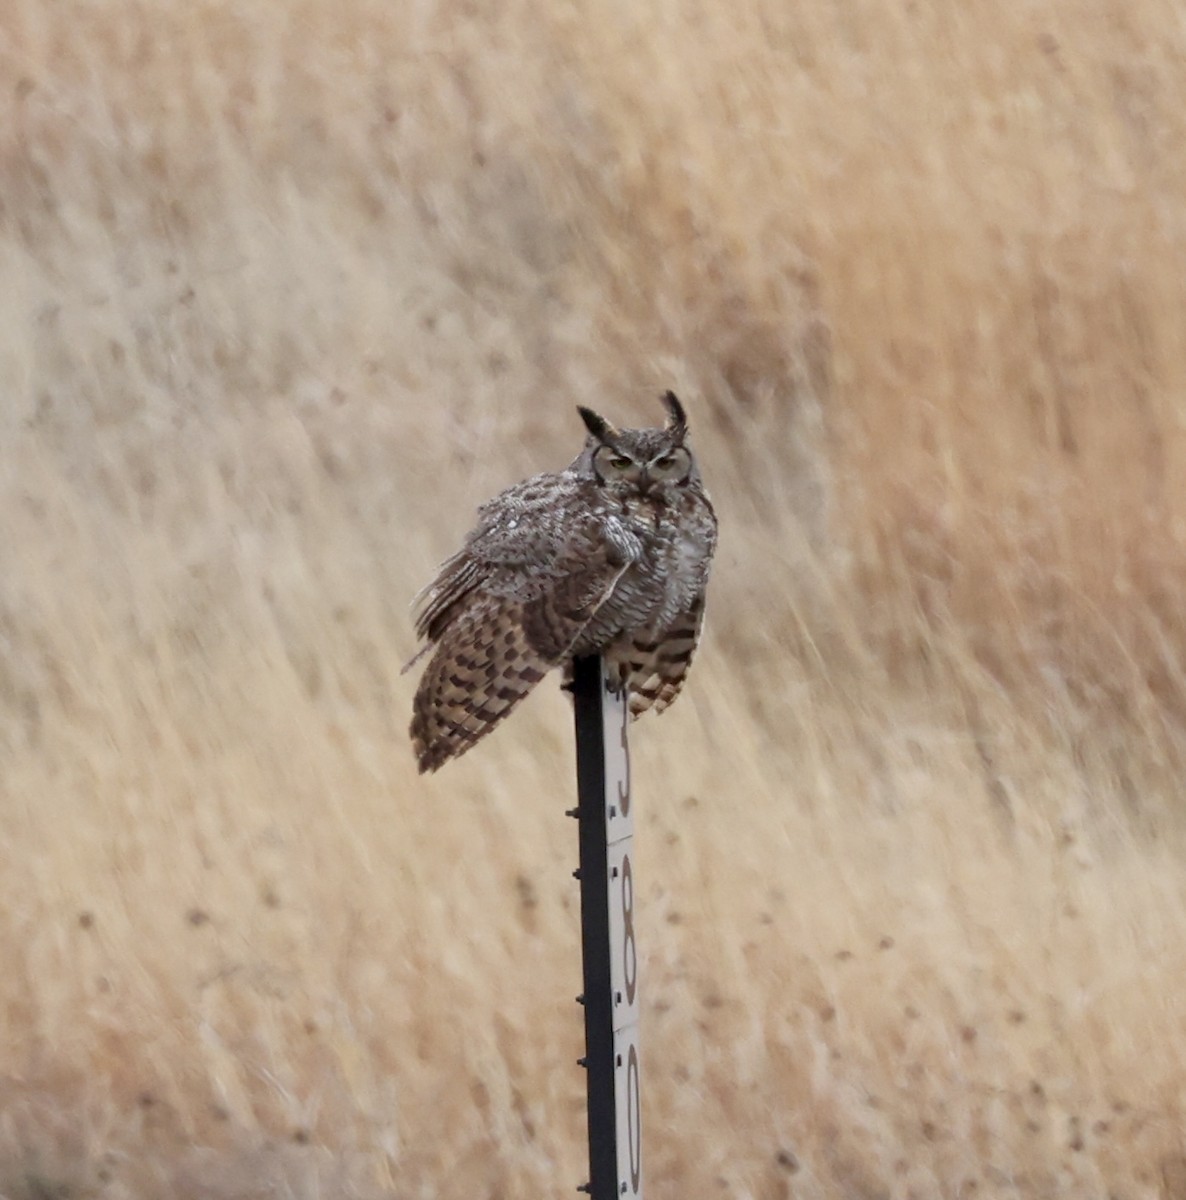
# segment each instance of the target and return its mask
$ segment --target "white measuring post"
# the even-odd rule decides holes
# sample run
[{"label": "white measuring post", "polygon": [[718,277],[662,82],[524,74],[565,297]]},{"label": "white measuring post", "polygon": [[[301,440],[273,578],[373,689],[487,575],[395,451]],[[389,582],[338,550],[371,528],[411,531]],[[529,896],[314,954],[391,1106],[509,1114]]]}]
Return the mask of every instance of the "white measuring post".
[{"label": "white measuring post", "polygon": [[627,733],[629,716],[628,695],[610,684],[600,656],[574,659],[573,684],[577,750],[578,806],[570,812],[579,822],[581,908],[583,981],[586,1053],[580,1064],[586,1068],[588,1104],[589,1182],[578,1188],[597,1200],[642,1197],[639,1025],[639,961],[635,925],[635,891],[633,853],[633,818]]}]

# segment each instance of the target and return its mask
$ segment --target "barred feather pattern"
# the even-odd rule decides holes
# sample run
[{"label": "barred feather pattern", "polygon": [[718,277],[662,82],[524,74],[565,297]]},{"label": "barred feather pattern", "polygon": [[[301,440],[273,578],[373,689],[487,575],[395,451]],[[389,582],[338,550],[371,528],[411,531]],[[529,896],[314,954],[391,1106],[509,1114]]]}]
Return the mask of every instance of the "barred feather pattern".
[{"label": "barred feather pattern", "polygon": [[414,701],[410,735],[421,772],[433,771],[471,748],[504,720],[552,668],[569,665],[577,655],[603,654],[629,686],[632,714],[665,709],[680,692],[697,646],[703,621],[705,588],[716,539],[717,520],[685,442],[686,422],[669,422],[668,429],[619,430],[582,409],[591,434],[581,455],[563,472],[538,475],[506,490],[479,509],[479,521],[460,551],[445,562],[415,603],[416,630],[424,646],[408,666],[429,655]]}]

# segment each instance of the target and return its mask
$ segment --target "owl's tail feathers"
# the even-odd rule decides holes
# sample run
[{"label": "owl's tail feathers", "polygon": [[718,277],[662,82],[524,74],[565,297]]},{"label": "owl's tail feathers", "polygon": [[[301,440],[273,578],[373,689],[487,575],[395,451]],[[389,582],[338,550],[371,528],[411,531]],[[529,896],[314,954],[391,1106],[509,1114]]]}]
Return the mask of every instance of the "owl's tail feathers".
[{"label": "owl's tail feathers", "polygon": [[631,716],[636,718],[649,709],[660,713],[671,704],[681,691],[698,642],[703,616],[703,603],[699,601],[680,616],[659,642],[647,641],[642,634],[622,653],[623,669],[629,676]]},{"label": "owl's tail feathers", "polygon": [[532,648],[522,628],[522,612],[515,606],[493,615],[477,613],[446,631],[423,675],[415,698],[410,733],[421,774],[435,770],[472,747],[500,723],[556,663]]}]

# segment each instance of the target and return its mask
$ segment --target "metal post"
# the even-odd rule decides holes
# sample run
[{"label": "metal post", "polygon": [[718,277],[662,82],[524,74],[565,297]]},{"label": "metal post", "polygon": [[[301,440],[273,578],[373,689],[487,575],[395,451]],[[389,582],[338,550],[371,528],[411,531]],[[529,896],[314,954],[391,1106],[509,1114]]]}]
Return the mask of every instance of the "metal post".
[{"label": "metal post", "polygon": [[587,1079],[590,1181],[580,1188],[596,1200],[642,1196],[641,1163],[638,959],[634,922],[633,831],[627,734],[629,696],[610,685],[600,657],[574,659],[573,684],[577,747],[578,807],[570,813],[578,818],[584,991],[579,1000],[584,1005]]}]

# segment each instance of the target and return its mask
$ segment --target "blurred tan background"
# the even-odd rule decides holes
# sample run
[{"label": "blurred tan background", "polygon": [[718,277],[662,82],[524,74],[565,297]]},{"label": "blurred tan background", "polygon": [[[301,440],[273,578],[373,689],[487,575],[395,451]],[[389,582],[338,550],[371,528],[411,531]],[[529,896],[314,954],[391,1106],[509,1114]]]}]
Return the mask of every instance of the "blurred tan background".
[{"label": "blurred tan background", "polygon": [[5,1197],[439,1197],[443,1200],[564,1195],[584,1177],[575,860],[569,709],[551,680],[491,741],[432,779],[417,778],[407,740],[411,596],[469,527],[477,503],[530,472],[563,466],[581,444],[576,402],[630,425],[654,422],[664,387],[683,395],[723,527],[706,640],[686,693],[669,715],[635,725],[648,1195],[773,1200],[1186,1196],[1186,845],[1183,838],[1186,526],[1186,26],[1171,0],[1055,0],[1051,3],[532,3],[110,0],[74,6],[0,0],[0,1192]]}]

